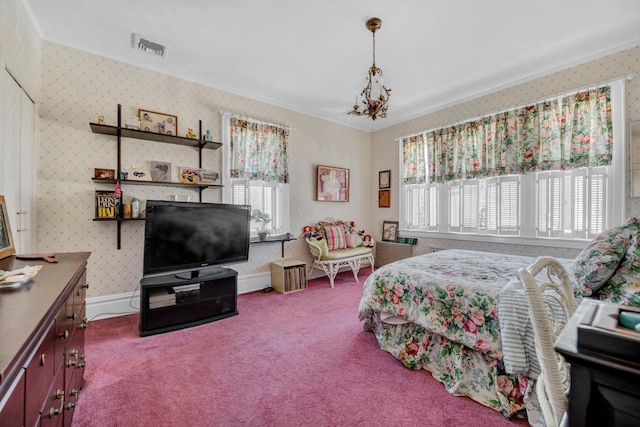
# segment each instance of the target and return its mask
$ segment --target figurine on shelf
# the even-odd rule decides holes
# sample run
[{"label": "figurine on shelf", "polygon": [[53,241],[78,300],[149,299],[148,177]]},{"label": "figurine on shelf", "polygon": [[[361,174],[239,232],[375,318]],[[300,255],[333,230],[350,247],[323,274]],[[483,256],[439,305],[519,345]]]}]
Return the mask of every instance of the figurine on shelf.
[{"label": "figurine on shelf", "polygon": [[140,128],[140,121],[138,117],[131,117],[125,120],[125,124],[128,129],[134,129],[139,130]]},{"label": "figurine on shelf", "polygon": [[186,135],[187,138],[195,139],[196,137],[195,133],[193,132],[192,128],[188,128]]},{"label": "figurine on shelf", "polygon": [[212,141],[211,136],[211,132],[208,128],[205,133],[205,140],[208,141]]},{"label": "figurine on shelf", "polygon": [[104,117],[103,115],[99,115],[98,118],[98,124],[105,124]]}]

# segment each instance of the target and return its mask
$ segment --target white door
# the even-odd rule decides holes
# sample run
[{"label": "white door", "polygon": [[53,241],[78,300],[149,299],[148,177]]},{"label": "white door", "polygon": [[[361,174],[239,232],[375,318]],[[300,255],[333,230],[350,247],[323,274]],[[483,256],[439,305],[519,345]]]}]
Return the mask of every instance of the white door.
[{"label": "white door", "polygon": [[0,191],[5,197],[16,253],[31,253],[35,251],[36,212],[35,207],[35,162],[34,123],[35,107],[33,102],[19,85],[7,71],[3,68],[0,85],[1,122],[0,131],[0,139],[2,147],[3,166],[1,174]]}]

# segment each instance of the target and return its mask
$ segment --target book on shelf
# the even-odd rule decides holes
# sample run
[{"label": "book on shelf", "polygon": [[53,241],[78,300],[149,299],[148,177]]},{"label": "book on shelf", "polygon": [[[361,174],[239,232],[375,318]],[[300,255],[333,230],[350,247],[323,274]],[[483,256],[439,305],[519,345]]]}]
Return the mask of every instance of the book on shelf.
[{"label": "book on shelf", "polygon": [[116,218],[120,216],[120,211],[122,204],[122,195],[121,191],[118,197],[114,191],[108,190],[95,190],[95,205],[96,213],[95,211],[96,218]]}]

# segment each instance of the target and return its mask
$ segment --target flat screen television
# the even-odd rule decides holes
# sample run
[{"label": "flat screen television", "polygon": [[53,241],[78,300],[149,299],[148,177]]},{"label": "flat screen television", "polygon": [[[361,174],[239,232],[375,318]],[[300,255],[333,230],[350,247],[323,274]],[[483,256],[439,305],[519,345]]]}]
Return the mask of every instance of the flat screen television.
[{"label": "flat screen television", "polygon": [[212,203],[182,202],[148,200],[146,207],[143,271],[144,278],[175,273],[180,278],[193,278],[214,274],[220,270],[219,266],[248,261],[249,253],[250,221],[250,206]]}]

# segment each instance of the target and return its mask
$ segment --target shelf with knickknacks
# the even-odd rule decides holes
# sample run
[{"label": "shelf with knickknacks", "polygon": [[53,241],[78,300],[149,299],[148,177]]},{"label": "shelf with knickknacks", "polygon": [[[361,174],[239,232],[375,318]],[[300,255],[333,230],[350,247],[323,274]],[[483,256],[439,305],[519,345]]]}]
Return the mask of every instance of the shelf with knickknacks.
[{"label": "shelf with knickknacks", "polygon": [[[223,144],[210,140],[210,132],[207,139],[203,139],[202,120],[199,121],[198,135],[189,128],[189,137],[177,136],[177,116],[168,115],[147,110],[138,109],[138,114],[146,120],[144,130],[141,125],[141,118],[133,117],[122,120],[122,106],[117,104],[117,125],[105,125],[103,115],[98,116],[97,122],[89,122],[90,126],[93,133],[117,137],[117,167],[113,176],[92,178],[95,184],[124,185],[146,185],[168,187],[196,188],[199,192],[199,200],[202,200],[202,191],[207,188],[222,188],[221,184],[202,181],[197,183],[185,183],[179,182],[146,180],[146,176],[132,176],[133,172],[146,173],[136,169],[130,173],[121,169],[122,148],[122,138],[131,138],[192,147],[198,150],[198,164],[197,169],[202,169],[202,157],[204,149],[218,150]],[[100,219],[104,221],[109,220],[117,222],[117,249],[121,248],[121,222],[144,219],[142,205],[140,209],[141,216],[135,219],[132,205],[131,219],[124,216],[124,211],[114,218]],[[155,127],[149,124],[159,120],[165,120],[169,125]]]}]

